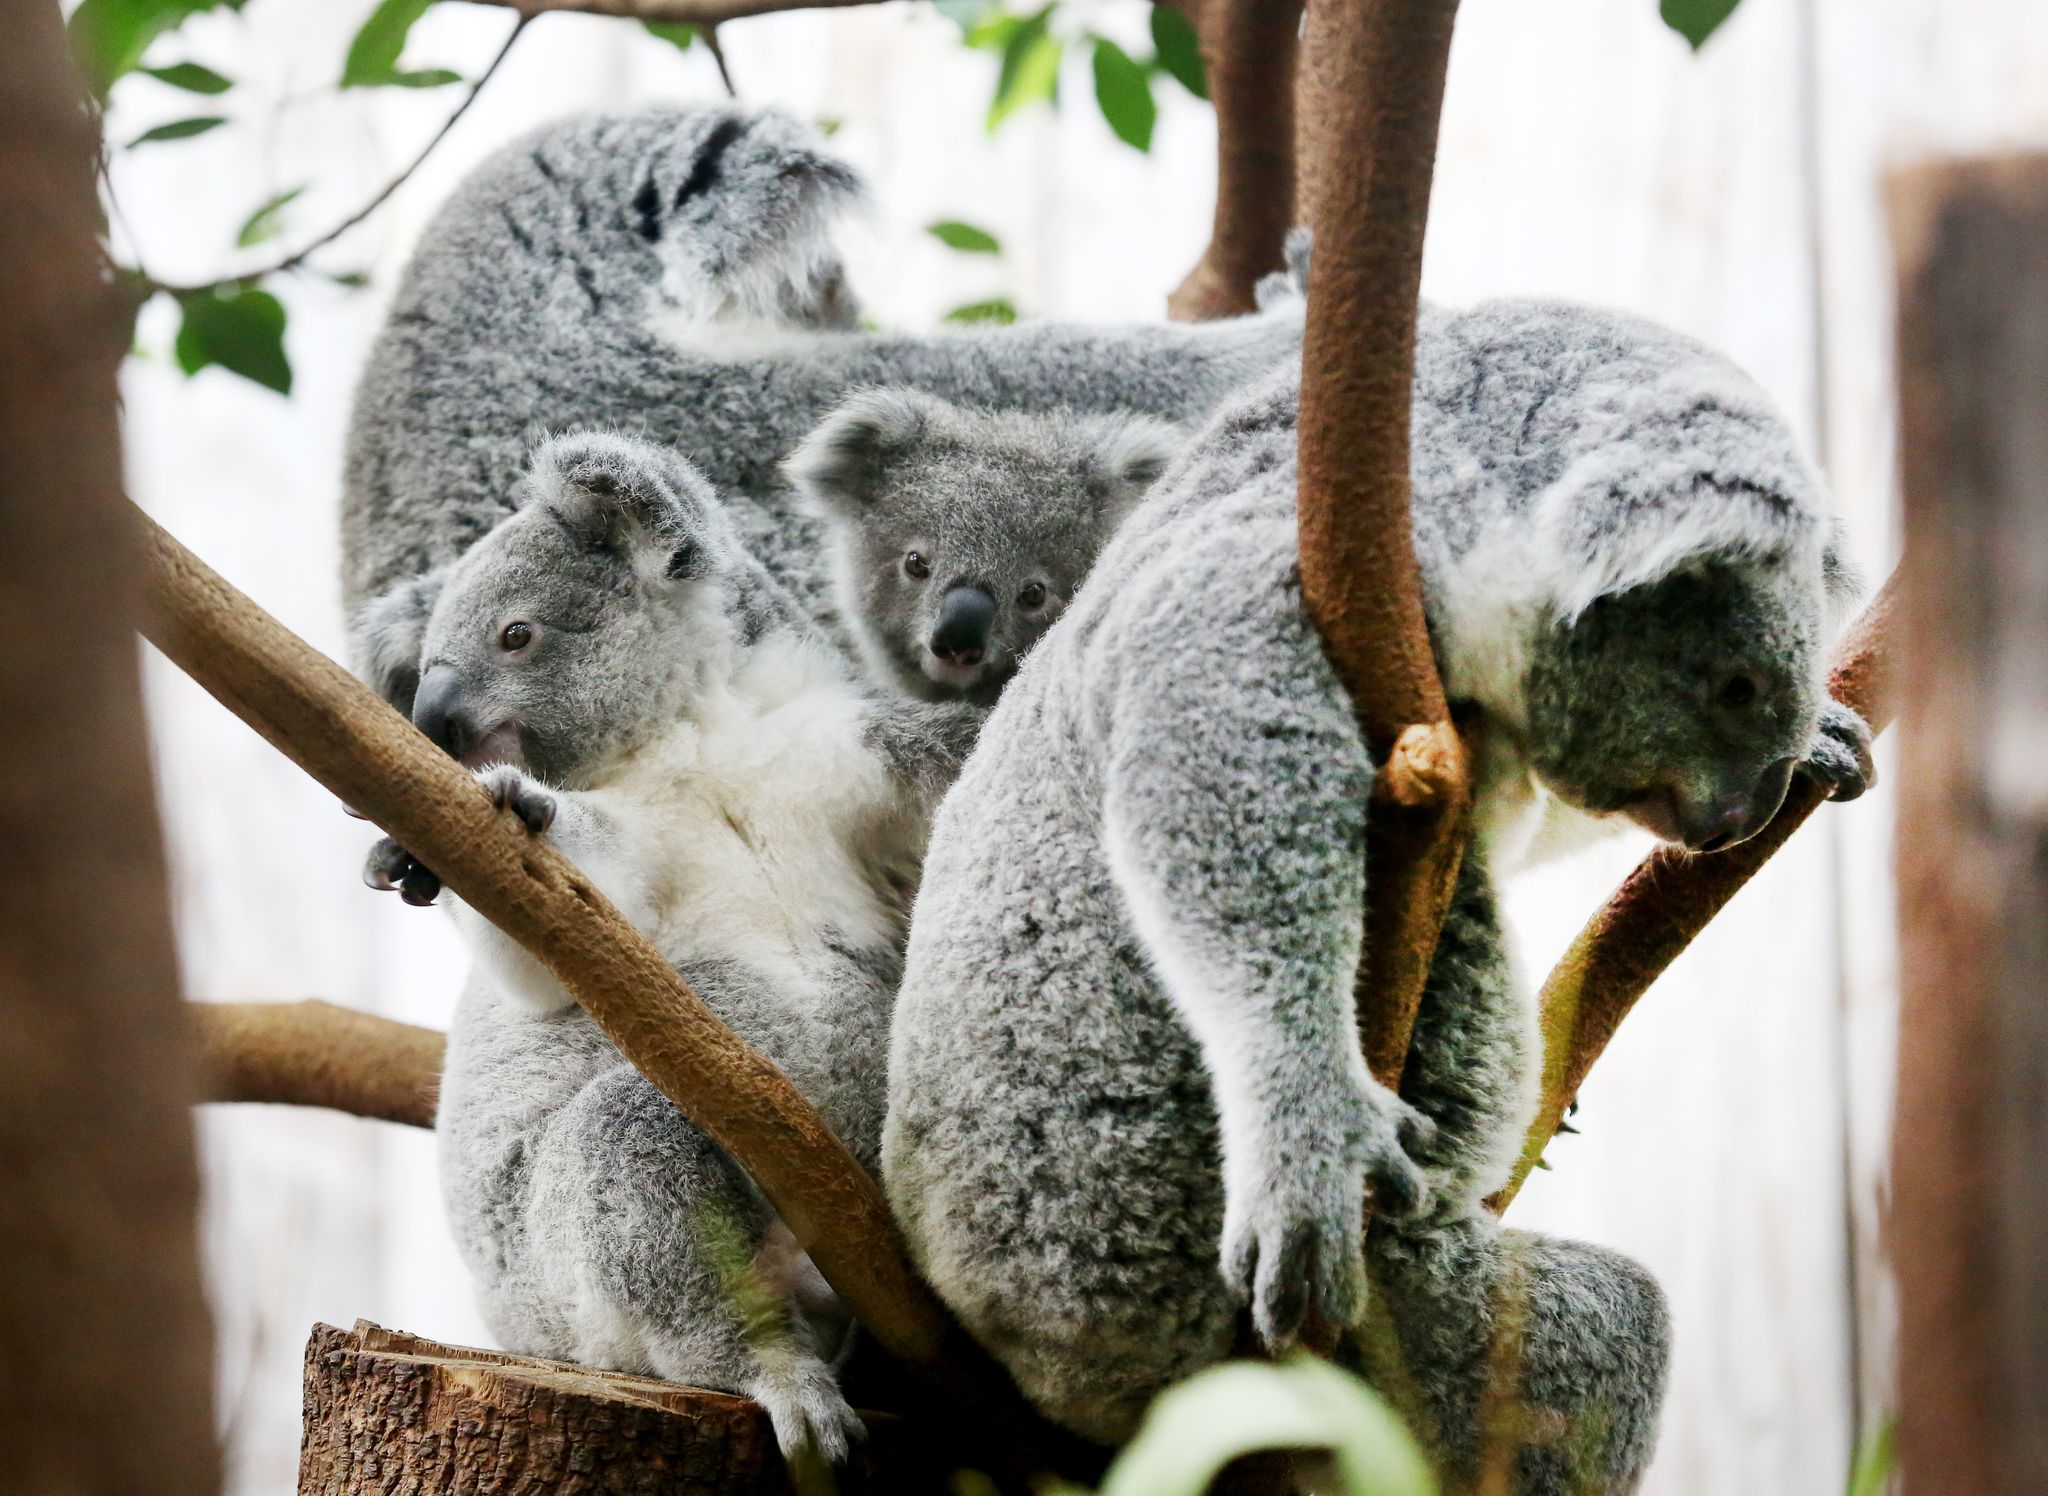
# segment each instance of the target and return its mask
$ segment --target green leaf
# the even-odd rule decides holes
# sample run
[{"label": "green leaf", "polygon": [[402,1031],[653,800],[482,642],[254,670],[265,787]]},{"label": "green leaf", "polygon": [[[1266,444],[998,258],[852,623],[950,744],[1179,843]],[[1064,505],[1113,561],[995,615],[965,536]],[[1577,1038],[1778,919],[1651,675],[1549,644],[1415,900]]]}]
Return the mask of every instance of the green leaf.
[{"label": "green leaf", "polygon": [[1018,317],[1017,309],[1008,298],[996,297],[987,300],[965,304],[945,313],[944,320],[949,323],[1006,325],[1014,323]]},{"label": "green leaf", "polygon": [[692,24],[654,21],[643,21],[644,28],[654,36],[670,43],[679,49],[687,50],[698,40],[698,28]]},{"label": "green leaf", "polygon": [[938,221],[927,226],[927,231],[950,249],[964,253],[1001,254],[1001,246],[996,237],[981,228],[958,221]]},{"label": "green leaf", "polygon": [[1856,1457],[1847,1489],[1847,1496],[1883,1496],[1895,1468],[1896,1419],[1888,1415],[1864,1444]]},{"label": "green leaf", "polygon": [[1206,71],[1195,28],[1183,13],[1164,4],[1154,4],[1151,12],[1150,27],[1158,66],[1173,77],[1198,98],[1209,99]]},{"label": "green leaf", "polygon": [[184,316],[174,346],[179,366],[188,376],[214,364],[281,394],[290,394],[293,376],[282,344],[287,315],[279,300],[260,289],[242,289],[226,293],[204,292],[178,298]]},{"label": "green leaf", "polygon": [[434,88],[464,82],[462,75],[455,71],[443,68],[394,72],[379,81],[385,85],[416,89]]},{"label": "green leaf", "polygon": [[307,189],[302,185],[271,197],[248,218],[239,231],[235,240],[237,248],[250,248],[274,238],[282,229],[282,210]]},{"label": "green leaf", "polygon": [[217,95],[228,91],[232,86],[231,80],[213,70],[198,64],[187,62],[160,68],[147,68],[140,70],[162,82],[189,92],[205,95]]},{"label": "green leaf", "polygon": [[129,142],[129,148],[148,143],[188,139],[209,132],[227,123],[223,117],[209,117],[190,118],[159,125],[146,131]]},{"label": "green leaf", "polygon": [[1738,7],[1740,0],[1660,0],[1660,14],[1665,23],[1684,37],[1696,52],[1707,40]]},{"label": "green leaf", "polygon": [[1093,67],[1097,101],[1107,122],[1120,139],[1142,152],[1148,152],[1158,112],[1152,96],[1149,73],[1113,42],[1099,37],[1094,42]]},{"label": "green leaf", "polygon": [[1100,1496],[1200,1496],[1227,1461],[1253,1451],[1283,1448],[1331,1450],[1346,1496],[1433,1496],[1437,1488],[1422,1454],[1401,1421],[1374,1392],[1355,1376],[1313,1358],[1301,1357],[1279,1365],[1234,1361],[1199,1373],[1158,1396],[1135,1437],[1111,1465]]},{"label": "green leaf", "polygon": [[239,10],[244,0],[83,0],[67,22],[68,37],[83,81],[94,97],[104,98],[115,80],[137,68],[147,48],[159,36],[175,28],[191,15],[223,6]]},{"label": "green leaf", "polygon": [[380,86],[394,82],[401,76],[397,66],[411,28],[433,4],[435,0],[380,0],[379,4],[357,33],[350,46],[340,81],[341,88]]},{"label": "green leaf", "polygon": [[338,287],[353,290],[366,289],[371,283],[371,278],[367,272],[358,271],[348,272],[327,272],[325,277]]},{"label": "green leaf", "polygon": [[1062,43],[1048,31],[1053,6],[1049,5],[1017,24],[1004,41],[997,88],[987,121],[987,130],[992,134],[1018,109],[1039,101],[1056,103]]}]

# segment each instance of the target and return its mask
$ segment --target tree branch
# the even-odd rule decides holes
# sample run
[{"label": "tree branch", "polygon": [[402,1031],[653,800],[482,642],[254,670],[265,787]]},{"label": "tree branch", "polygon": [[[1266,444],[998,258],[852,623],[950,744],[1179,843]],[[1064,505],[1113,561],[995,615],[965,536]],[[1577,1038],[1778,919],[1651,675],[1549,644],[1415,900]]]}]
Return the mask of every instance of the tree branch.
[{"label": "tree branch", "polygon": [[836,9],[876,3],[880,0],[473,0],[473,3],[490,4],[516,10],[528,17],[551,12],[568,12],[656,22],[713,26],[737,19],[807,9]]},{"label": "tree branch", "polygon": [[185,1009],[198,1035],[204,1099],[211,1102],[251,1102],[326,1107],[358,1116],[429,1128],[434,1125],[446,1039],[440,1032],[319,1001],[275,1003],[188,1003]]},{"label": "tree branch", "polygon": [[1206,320],[1253,311],[1253,287],[1261,276],[1282,268],[1284,238],[1295,221],[1295,78],[1302,5],[1299,0],[1202,0],[1178,6],[1197,28],[1217,128],[1217,184],[1212,237],[1201,259],[1167,300],[1169,315],[1178,320]]},{"label": "tree branch", "polygon": [[1429,643],[1411,531],[1409,422],[1422,252],[1456,0],[1316,0],[1309,5],[1302,101],[1306,205],[1315,233],[1303,358],[1299,435],[1300,552],[1303,595],[1382,768],[1369,818],[1367,952],[1359,986],[1359,1017],[1369,1062],[1382,1081],[1398,1082],[1416,1009],[1467,837],[1471,807],[1465,746],[1453,728]]},{"label": "tree branch", "polygon": [[913,1270],[880,1191],[787,1078],[723,1024],[658,953],[550,842],[530,836],[508,813],[496,811],[474,778],[341,667],[297,638],[138,511],[151,551],[156,614],[144,632],[171,660],[332,792],[407,845],[470,905],[514,937],[554,974],[634,1065],[748,1172],[822,1273],[880,1344],[946,1402],[987,1419],[998,1456],[1031,1463],[1081,1464],[1074,1443],[1029,1415],[1006,1375],[953,1323]]},{"label": "tree branch", "polygon": [[[1826,800],[1821,786],[1797,777],[1781,811],[1760,834],[1725,852],[1702,856],[1662,848],[1643,861],[1582,930],[1543,987],[1540,999],[1545,1055],[1541,1105],[1510,1183],[1488,1202],[1497,1211],[1506,1209],[1537,1163],[1592,1066],[1636,1001],[1805,820]],[[1830,692],[1881,731],[1896,713],[1895,650],[1890,631],[1898,584],[1895,576],[1840,642]]]}]

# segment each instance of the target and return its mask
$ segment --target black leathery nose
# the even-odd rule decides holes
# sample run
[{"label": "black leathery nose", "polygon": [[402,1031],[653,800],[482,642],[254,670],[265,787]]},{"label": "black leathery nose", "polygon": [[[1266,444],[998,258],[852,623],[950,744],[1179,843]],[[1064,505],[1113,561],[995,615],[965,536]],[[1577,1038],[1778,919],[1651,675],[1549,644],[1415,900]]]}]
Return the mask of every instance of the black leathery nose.
[{"label": "black leathery nose", "polygon": [[939,614],[928,644],[933,654],[954,664],[967,665],[979,663],[986,649],[997,609],[996,599],[988,589],[973,584],[958,584],[948,589],[941,599]]},{"label": "black leathery nose", "polygon": [[474,722],[462,705],[462,682],[455,668],[449,665],[437,665],[424,672],[414,699],[412,719],[415,726],[439,747],[458,759],[472,746],[476,735]]}]

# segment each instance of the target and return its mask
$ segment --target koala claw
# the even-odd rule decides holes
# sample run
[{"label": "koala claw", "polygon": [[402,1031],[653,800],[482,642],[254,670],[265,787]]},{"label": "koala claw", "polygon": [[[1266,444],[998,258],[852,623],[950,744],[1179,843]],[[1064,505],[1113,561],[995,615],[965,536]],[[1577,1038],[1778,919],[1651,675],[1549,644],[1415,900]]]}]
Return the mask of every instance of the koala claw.
[{"label": "koala claw", "polygon": [[375,843],[367,857],[362,875],[365,885],[379,891],[398,891],[405,903],[417,907],[429,907],[434,903],[441,886],[439,878],[422,865],[396,839],[386,836]]},{"label": "koala claw", "polygon": [[531,835],[545,834],[554,819],[558,805],[554,795],[516,767],[500,764],[478,771],[478,780],[490,794],[495,807],[501,810],[510,809],[524,824]]},{"label": "koala claw", "polygon": [[822,1364],[806,1359],[793,1366],[765,1372],[746,1390],[768,1413],[777,1440],[786,1458],[812,1454],[832,1466],[845,1461],[851,1444],[866,1438],[866,1428],[847,1402],[829,1371]]},{"label": "koala claw", "polygon": [[1822,713],[1819,736],[1799,772],[1828,788],[1830,799],[1845,802],[1859,797],[1876,781],[1871,730],[1858,713],[1839,703],[1830,701]]}]

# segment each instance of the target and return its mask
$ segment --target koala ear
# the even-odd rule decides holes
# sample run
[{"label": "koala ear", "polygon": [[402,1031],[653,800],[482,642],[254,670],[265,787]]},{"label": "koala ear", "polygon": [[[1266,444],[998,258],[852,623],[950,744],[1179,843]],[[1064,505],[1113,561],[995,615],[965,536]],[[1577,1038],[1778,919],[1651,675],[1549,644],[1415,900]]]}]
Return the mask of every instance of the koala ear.
[{"label": "koala ear", "polygon": [[359,676],[402,713],[409,717],[419,680],[423,637],[443,587],[448,568],[444,566],[421,576],[402,581],[368,603],[359,612],[350,631],[351,650]]},{"label": "koala ear", "polygon": [[579,433],[545,440],[533,456],[529,483],[532,501],[543,504],[565,528],[593,549],[615,551],[635,561],[659,562],[658,573],[672,580],[707,576],[712,568],[701,544],[702,520],[717,507],[716,495],[694,467],[673,451],[642,440],[606,433]]},{"label": "koala ear", "polygon": [[787,477],[821,514],[850,517],[858,514],[887,490],[891,469],[913,445],[925,439],[952,411],[938,398],[907,389],[877,388],[855,392],[827,415],[782,464]]},{"label": "koala ear", "polygon": [[1120,524],[1188,443],[1188,434],[1180,427],[1150,417],[1130,416],[1106,422],[1091,454],[1091,475],[1098,498],[1098,513],[1105,531]]},{"label": "koala ear", "polygon": [[1848,545],[1846,524],[1839,514],[1831,517],[1822,565],[1827,604],[1826,626],[1830,639],[1848,622],[1864,599],[1868,589],[1867,578]]}]

